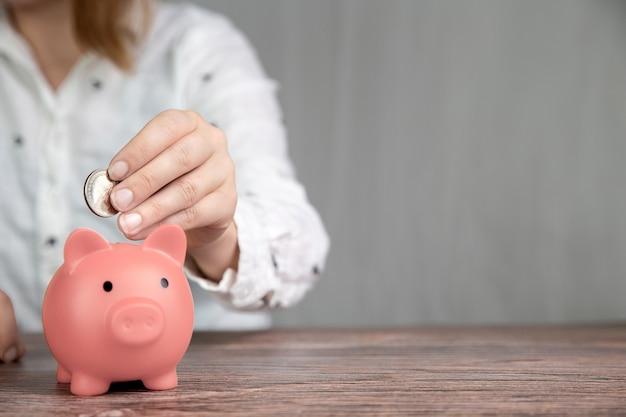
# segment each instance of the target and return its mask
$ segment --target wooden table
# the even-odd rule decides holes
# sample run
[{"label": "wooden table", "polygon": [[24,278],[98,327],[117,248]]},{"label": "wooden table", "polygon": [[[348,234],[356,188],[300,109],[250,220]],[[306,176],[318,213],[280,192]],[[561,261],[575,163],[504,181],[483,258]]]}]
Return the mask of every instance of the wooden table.
[{"label": "wooden table", "polygon": [[146,391],[139,382],[113,384],[110,393],[95,397],[77,397],[69,393],[69,385],[55,382],[56,365],[41,335],[26,335],[27,354],[20,363],[0,365],[0,416],[26,416],[30,415],[100,417],[146,416],[245,415],[273,416],[278,415],[439,415],[626,415],[626,325],[560,327],[427,327],[378,330],[277,330],[247,333],[197,333],[178,369],[180,386],[170,391]]}]

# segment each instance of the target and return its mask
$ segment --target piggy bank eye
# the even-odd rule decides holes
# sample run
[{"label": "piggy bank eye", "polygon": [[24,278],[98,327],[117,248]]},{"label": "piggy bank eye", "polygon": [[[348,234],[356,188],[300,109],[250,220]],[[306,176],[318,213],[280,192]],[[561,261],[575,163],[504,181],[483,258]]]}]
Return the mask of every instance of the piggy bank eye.
[{"label": "piggy bank eye", "polygon": [[167,279],[163,277],[160,282],[162,287],[165,288],[167,288],[169,285],[169,283]]},{"label": "piggy bank eye", "polygon": [[103,288],[105,292],[110,292],[112,289],[113,288],[113,284],[109,281],[105,281],[103,284]]}]

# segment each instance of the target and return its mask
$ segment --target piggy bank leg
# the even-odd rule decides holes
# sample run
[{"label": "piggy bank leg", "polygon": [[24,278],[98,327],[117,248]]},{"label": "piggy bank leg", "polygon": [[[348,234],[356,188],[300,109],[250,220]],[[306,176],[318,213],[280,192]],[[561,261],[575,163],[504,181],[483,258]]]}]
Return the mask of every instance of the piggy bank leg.
[{"label": "piggy bank leg", "polygon": [[57,381],[61,383],[70,383],[71,381],[71,374],[60,364],[58,364],[57,369]]},{"label": "piggy bank leg", "polygon": [[146,388],[152,390],[166,390],[171,389],[176,387],[178,382],[177,377],[176,368],[164,374],[156,376],[143,379],[141,380]]},{"label": "piggy bank leg", "polygon": [[71,393],[80,396],[88,396],[104,394],[110,389],[110,381],[106,381],[102,379],[91,376],[78,371],[72,374],[70,389]]}]

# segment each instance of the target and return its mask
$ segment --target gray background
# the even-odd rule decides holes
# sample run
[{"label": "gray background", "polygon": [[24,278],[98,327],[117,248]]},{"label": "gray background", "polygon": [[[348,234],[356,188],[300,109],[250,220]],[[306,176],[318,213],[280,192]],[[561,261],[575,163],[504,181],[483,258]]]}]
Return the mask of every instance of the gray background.
[{"label": "gray background", "polygon": [[626,198],[623,182],[626,175],[626,3],[618,1],[542,0],[431,0],[201,0],[196,1],[229,16],[256,47],[269,75],[281,84],[280,96],[290,131],[290,150],[300,178],[327,225],[333,243],[325,274],[310,294],[299,306],[274,314],[277,326],[394,326],[418,324],[541,323],[624,320],[626,316]]}]

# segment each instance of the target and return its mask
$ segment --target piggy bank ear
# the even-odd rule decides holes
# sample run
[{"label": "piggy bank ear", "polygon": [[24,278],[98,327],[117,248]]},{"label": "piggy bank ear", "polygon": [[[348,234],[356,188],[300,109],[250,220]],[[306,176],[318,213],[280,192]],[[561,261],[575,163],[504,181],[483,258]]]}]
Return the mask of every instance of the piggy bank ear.
[{"label": "piggy bank ear", "polygon": [[152,233],[151,232],[142,244],[142,248],[156,250],[164,253],[173,259],[178,265],[183,266],[185,260],[186,248],[187,244],[186,240],[186,236],[183,230],[180,226],[172,224],[168,224],[157,227]]},{"label": "piggy bank ear", "polygon": [[101,250],[110,249],[111,247],[110,243],[102,236],[98,233],[90,229],[77,229],[71,233],[66,241],[64,249],[64,260],[70,271],[87,255],[93,252]]}]

